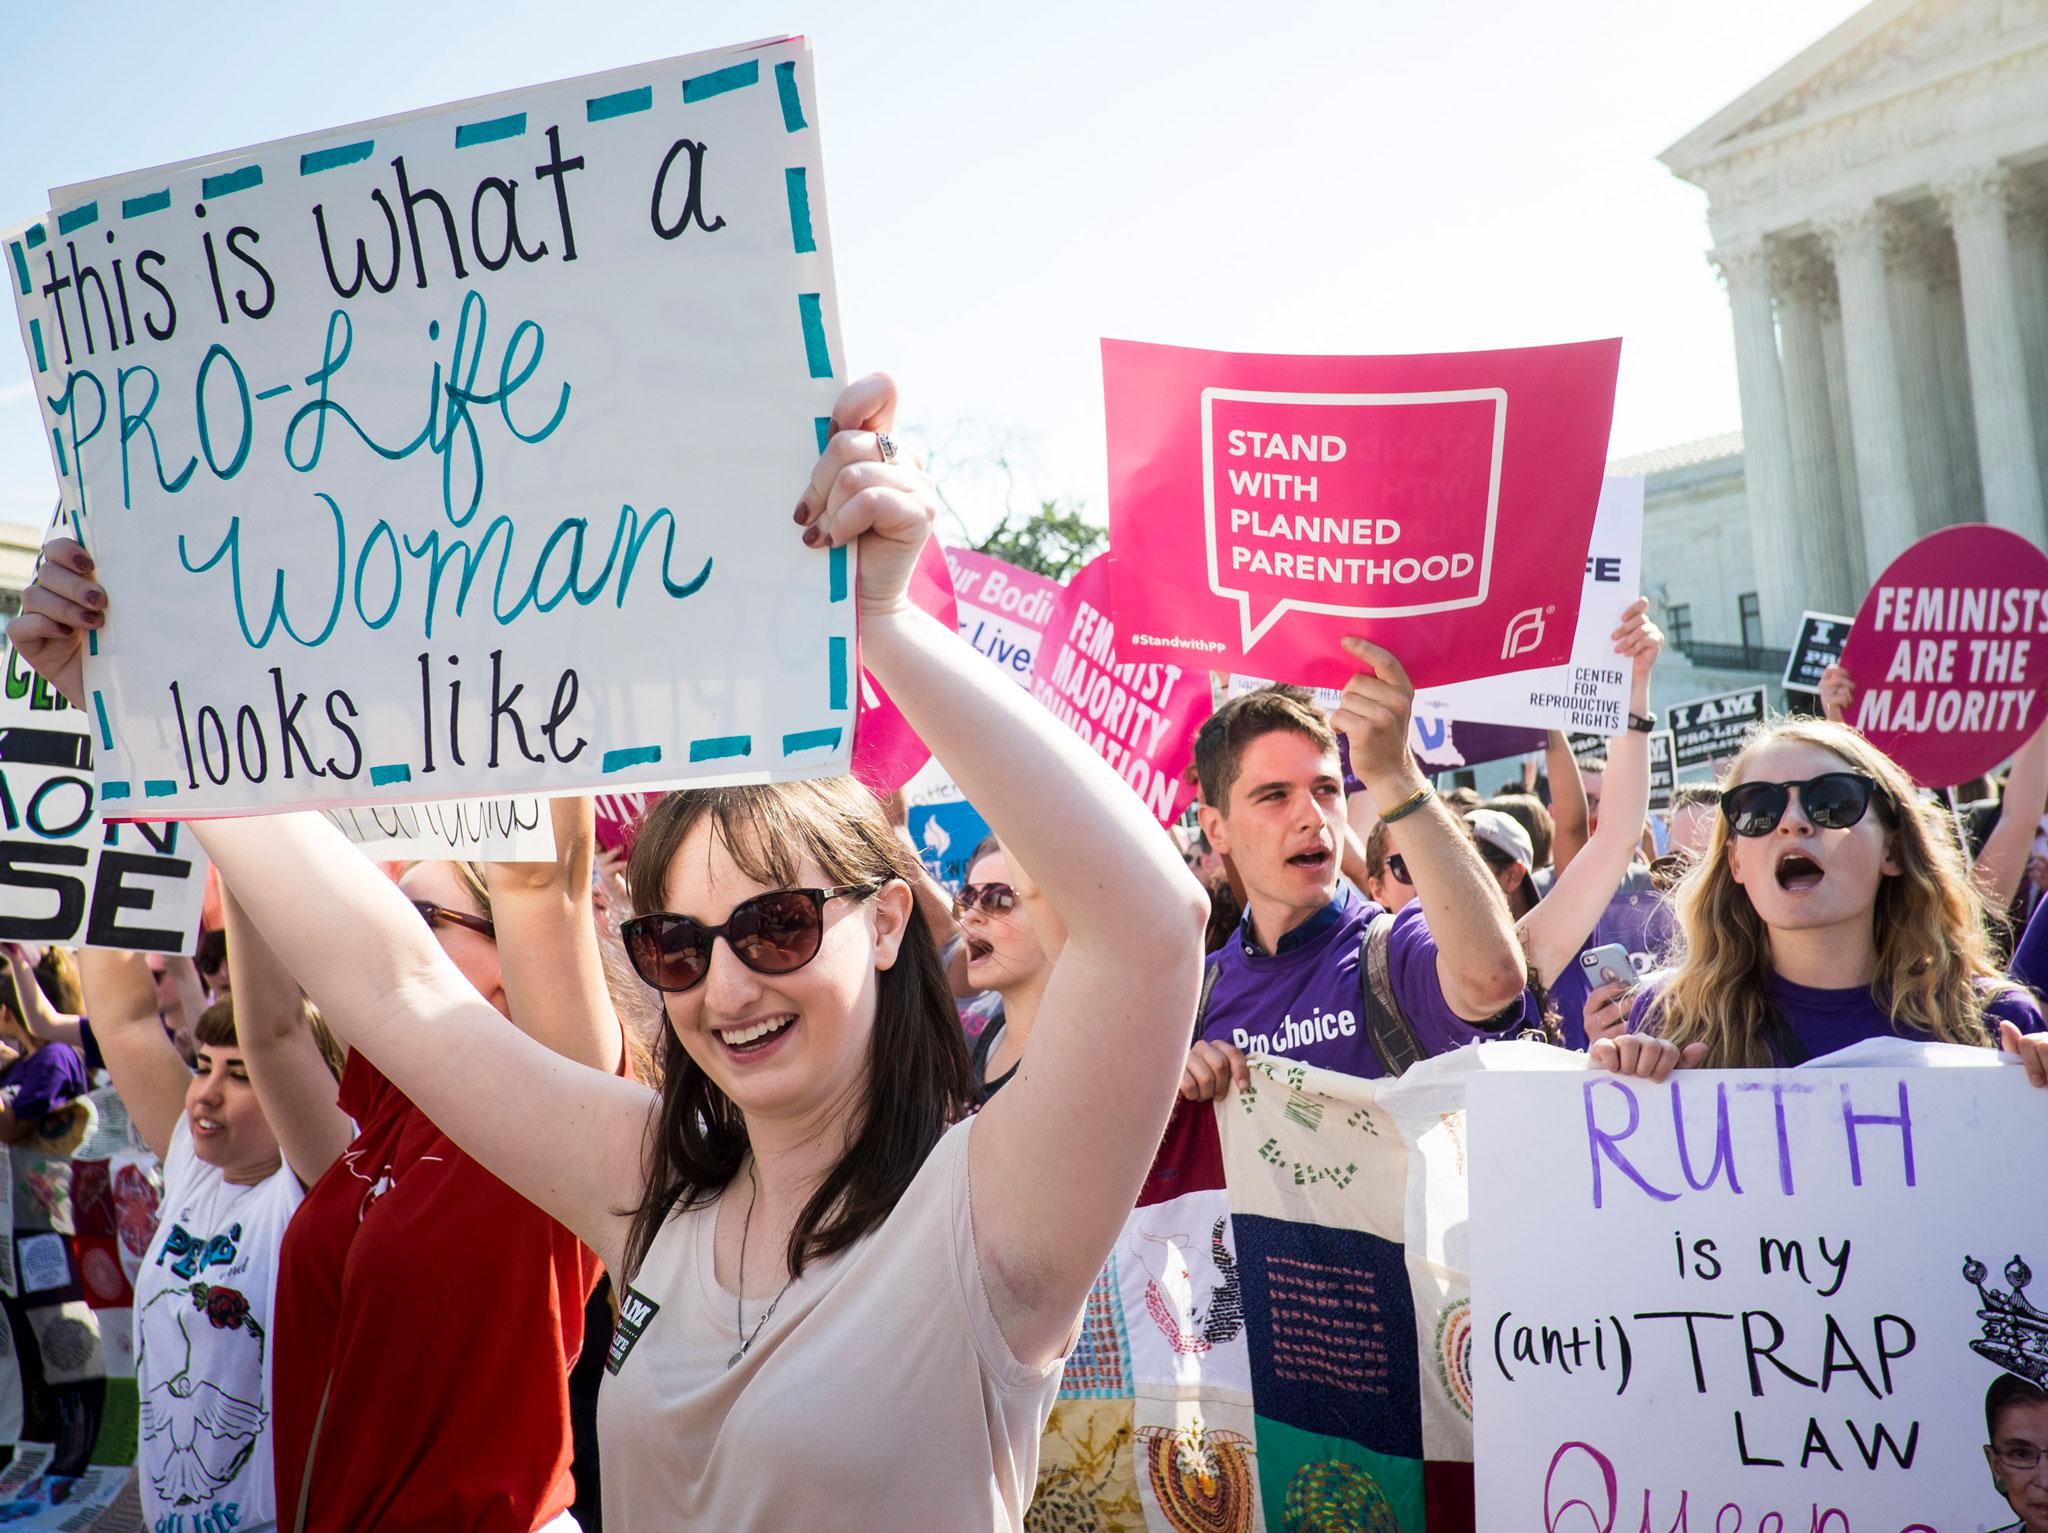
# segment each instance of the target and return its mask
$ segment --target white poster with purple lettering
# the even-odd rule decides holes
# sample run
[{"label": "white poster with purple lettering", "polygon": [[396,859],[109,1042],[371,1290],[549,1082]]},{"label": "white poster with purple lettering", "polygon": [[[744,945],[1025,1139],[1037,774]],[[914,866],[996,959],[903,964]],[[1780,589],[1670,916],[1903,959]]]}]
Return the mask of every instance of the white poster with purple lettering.
[{"label": "white poster with purple lettering", "polygon": [[1639,1528],[1798,1533],[1965,1533],[2042,1527],[2048,1422],[2048,1313],[2033,1269],[2048,1271],[2048,1222],[2035,1173],[2048,1159],[2048,1096],[1987,1051],[1881,1041],[1794,1071],[1681,1071],[1662,1086],[1592,1071],[1580,1076],[1480,1074],[1469,1085],[1478,1526],[1552,1533],[1634,1533]]},{"label": "white poster with purple lettering", "polygon": [[85,666],[101,799],[149,818],[810,776],[846,769],[854,719],[852,558],[803,547],[789,518],[827,432],[841,362],[810,51],[789,37],[438,107],[57,190],[48,216],[0,235],[0,253],[62,499],[92,551],[112,599]]}]

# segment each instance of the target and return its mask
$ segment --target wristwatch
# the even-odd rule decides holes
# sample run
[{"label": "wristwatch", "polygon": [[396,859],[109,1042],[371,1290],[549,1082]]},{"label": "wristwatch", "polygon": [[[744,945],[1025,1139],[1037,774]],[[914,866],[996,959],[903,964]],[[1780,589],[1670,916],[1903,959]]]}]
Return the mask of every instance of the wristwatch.
[{"label": "wristwatch", "polygon": [[1628,716],[1628,727],[1630,731],[1647,733],[1654,732],[1656,725],[1655,717],[1630,712]]}]

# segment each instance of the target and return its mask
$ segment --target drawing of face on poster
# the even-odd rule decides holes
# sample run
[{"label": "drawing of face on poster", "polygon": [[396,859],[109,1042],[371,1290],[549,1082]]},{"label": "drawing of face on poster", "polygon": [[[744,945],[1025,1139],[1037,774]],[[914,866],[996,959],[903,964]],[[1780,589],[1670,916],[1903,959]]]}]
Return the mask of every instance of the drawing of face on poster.
[{"label": "drawing of face on poster", "polygon": [[1973,1256],[1965,1259],[1962,1275],[1979,1290],[1983,1335],[1971,1343],[1972,1350],[2002,1368],[1987,1390],[1984,1403],[1987,1438],[1983,1451],[1993,1488],[2015,1520],[2000,1525],[1996,1533],[2048,1533],[2048,1386],[2048,1313],[2035,1306],[2025,1294],[2033,1274],[2024,1259],[2016,1254],[2003,1271],[2010,1290],[1987,1285],[1988,1269]]}]

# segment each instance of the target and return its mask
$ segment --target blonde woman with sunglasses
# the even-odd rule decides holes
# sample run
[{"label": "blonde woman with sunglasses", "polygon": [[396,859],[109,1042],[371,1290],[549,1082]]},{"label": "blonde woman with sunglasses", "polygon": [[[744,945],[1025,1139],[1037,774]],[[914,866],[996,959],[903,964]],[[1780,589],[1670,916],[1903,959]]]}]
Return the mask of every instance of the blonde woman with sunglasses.
[{"label": "blonde woman with sunglasses", "polygon": [[1949,828],[1896,764],[1856,732],[1836,723],[1794,719],[1771,726],[1754,737],[1731,765],[1709,846],[1675,891],[1684,954],[1675,968],[1649,982],[1634,1006],[1629,1033],[1594,1044],[1594,1064],[1660,1080],[1679,1064],[1716,1068],[1789,1067],[1873,1037],[1890,1036],[2001,1048],[2019,1056],[2034,1084],[2048,1086],[2048,1044],[2036,1002],[2000,977],[1986,938],[1983,906]]}]

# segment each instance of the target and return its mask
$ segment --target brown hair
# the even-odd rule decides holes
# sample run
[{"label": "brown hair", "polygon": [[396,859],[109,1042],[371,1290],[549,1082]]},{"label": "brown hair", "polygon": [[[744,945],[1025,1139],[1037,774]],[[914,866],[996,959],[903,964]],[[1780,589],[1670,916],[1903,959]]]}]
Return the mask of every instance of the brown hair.
[{"label": "brown hair", "polygon": [[45,948],[34,970],[39,987],[57,1012],[76,1016],[85,1011],[81,980],[75,958],[69,949],[58,947]]},{"label": "brown hair", "polygon": [[1336,734],[1306,688],[1279,684],[1262,687],[1228,702],[1201,725],[1194,744],[1194,760],[1202,801],[1220,811],[1228,811],[1228,796],[1240,773],[1243,753],[1256,740],[1281,729],[1302,734],[1323,751],[1336,751]]},{"label": "brown hair", "polygon": [[[195,1047],[238,1050],[240,1046],[235,1022],[233,997],[226,996],[208,1006],[200,1015],[192,1030]],[[300,998],[301,1020],[308,1027],[330,1072],[339,1083],[345,1064],[345,1050],[321,1017],[317,1007],[308,999]]]},{"label": "brown hair", "polygon": [[1534,794],[1518,793],[1501,793],[1479,806],[1509,815],[1529,833],[1533,854],[1532,871],[1548,866],[1551,860],[1555,821],[1548,810]]},{"label": "brown hair", "polygon": [[[1878,968],[1871,993],[1901,1031],[1947,1042],[1989,1047],[1993,1038],[1982,1016],[1986,1002],[2008,990],[1990,953],[1983,907],[1946,814],[1924,804],[1904,770],[1857,732],[1838,723],[1790,718],[1754,733],[1722,779],[1724,790],[1742,782],[1747,763],[1763,748],[1781,741],[1819,747],[1879,783],[1870,811],[1885,823],[1898,875],[1880,878],[1872,914]],[[1769,932],[1729,865],[1730,836],[1726,816],[1716,815],[1708,850],[1683,876],[1673,895],[1680,959],[1648,1010],[1661,1037],[1677,1045],[1705,1042],[1707,1068],[1771,1067],[1777,1062],[1769,1040],[1777,1025],[1769,995]]]},{"label": "brown hair", "polygon": [[[931,929],[914,901],[896,961],[880,973],[863,1102],[844,1151],[801,1212],[790,1234],[786,1263],[793,1278],[808,1260],[844,1250],[880,1225],[892,1211],[941,1135],[967,1112],[976,1097],[967,1048]],[[796,887],[806,863],[815,864],[830,884],[878,884],[915,876],[909,848],[895,833],[871,795],[852,777],[671,792],[646,812],[629,859],[628,882],[636,911],[664,910],[670,866],[686,838],[701,824],[746,877],[769,887]],[[666,1027],[661,1039],[662,1090],[649,1136],[642,1198],[630,1214],[624,1273],[630,1280],[672,1214],[712,1204],[738,1173],[750,1148],[745,1118]]]}]

